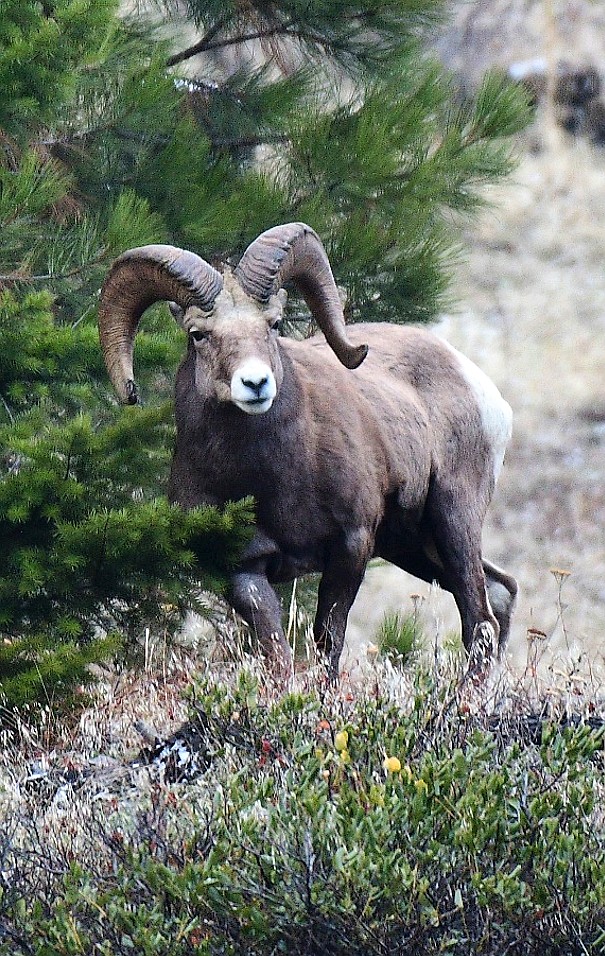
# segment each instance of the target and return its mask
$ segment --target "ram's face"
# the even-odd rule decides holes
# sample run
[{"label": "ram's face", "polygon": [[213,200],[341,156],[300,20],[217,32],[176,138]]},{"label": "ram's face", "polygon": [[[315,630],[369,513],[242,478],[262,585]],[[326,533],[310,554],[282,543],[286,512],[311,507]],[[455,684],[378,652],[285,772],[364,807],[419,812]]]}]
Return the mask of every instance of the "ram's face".
[{"label": "ram's face", "polygon": [[210,393],[221,402],[231,402],[244,412],[253,415],[263,414],[272,407],[283,378],[283,373],[278,343],[279,325],[282,317],[285,295],[281,294],[272,297],[267,306],[262,306],[243,294],[240,289],[230,288],[229,282],[217,299],[211,315],[193,307],[187,309],[181,322],[187,332],[196,360],[196,386],[203,395]]}]

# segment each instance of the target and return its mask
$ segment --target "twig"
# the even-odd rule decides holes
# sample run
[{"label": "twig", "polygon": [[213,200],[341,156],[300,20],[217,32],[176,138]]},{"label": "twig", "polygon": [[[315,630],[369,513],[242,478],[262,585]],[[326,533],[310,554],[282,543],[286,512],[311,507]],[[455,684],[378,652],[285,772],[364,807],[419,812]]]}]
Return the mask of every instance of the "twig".
[{"label": "twig", "polygon": [[209,29],[203,38],[191,47],[172,56],[167,61],[167,66],[172,66],[201,52],[206,48],[206,44],[212,41],[213,39],[228,22],[225,18],[218,20],[214,26]]},{"label": "twig", "polygon": [[13,414],[11,409],[7,403],[3,395],[0,394],[0,398],[10,420],[13,425],[15,422],[15,418]]},{"label": "twig", "polygon": [[92,264],[99,263],[107,252],[107,249],[103,248],[93,257],[87,262],[72,268],[62,273],[51,273],[36,275],[28,275],[22,272],[16,271],[10,274],[0,275],[0,283],[14,284],[25,283],[30,283],[39,281],[62,280],[76,276],[89,269]]},{"label": "twig", "polygon": [[257,39],[261,39],[281,33],[287,33],[288,31],[283,25],[278,26],[261,31],[257,31],[247,34],[242,34],[220,40],[213,40],[209,42],[204,38],[192,46],[168,58],[165,64],[170,67],[198,55],[215,49],[221,49],[229,46],[243,43]]},{"label": "twig", "polygon": [[200,41],[188,48],[168,58],[165,64],[170,67],[202,53],[259,39],[263,39],[278,35],[310,42],[319,45],[325,50],[348,50],[347,43],[330,40],[313,31],[296,28],[293,23],[284,23],[247,33],[240,34],[222,39],[214,39],[222,24],[206,34]]},{"label": "twig", "polygon": [[211,137],[212,145],[219,148],[250,148],[263,145],[277,143],[289,143],[289,137],[283,134],[274,134],[266,136],[253,136],[238,138],[219,138],[215,139]]}]

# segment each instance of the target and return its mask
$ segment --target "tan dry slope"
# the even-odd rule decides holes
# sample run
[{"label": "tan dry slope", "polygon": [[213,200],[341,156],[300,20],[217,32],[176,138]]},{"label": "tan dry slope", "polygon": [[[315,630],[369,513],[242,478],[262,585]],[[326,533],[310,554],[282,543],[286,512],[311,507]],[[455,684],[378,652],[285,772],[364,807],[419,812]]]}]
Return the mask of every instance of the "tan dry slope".
[{"label": "tan dry slope", "polygon": [[[583,669],[605,667],[605,151],[571,139],[553,127],[547,116],[541,115],[519,143],[521,162],[512,179],[490,192],[491,207],[465,230],[467,258],[456,270],[455,290],[459,308],[443,322],[441,332],[492,376],[515,411],[515,434],[484,532],[484,552],[517,576],[522,589],[509,649],[514,668],[521,668],[528,657],[527,628],[543,630],[550,639],[539,646],[544,669],[584,654]],[[490,62],[502,66],[525,56],[553,56],[552,42],[572,63],[605,65],[605,11],[601,3],[553,3],[555,33],[545,33],[543,4],[494,1],[461,4],[455,26],[439,44],[444,59],[475,81]],[[429,633],[459,626],[453,601],[394,569],[372,568],[352,613],[349,632],[350,660],[361,654],[385,609],[413,610],[413,593],[423,594],[423,613]]]}]

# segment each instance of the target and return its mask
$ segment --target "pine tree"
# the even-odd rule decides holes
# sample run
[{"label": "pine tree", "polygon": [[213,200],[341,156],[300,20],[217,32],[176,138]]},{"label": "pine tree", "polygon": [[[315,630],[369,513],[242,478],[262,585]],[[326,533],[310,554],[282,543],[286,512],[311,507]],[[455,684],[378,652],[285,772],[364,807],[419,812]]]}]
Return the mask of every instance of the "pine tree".
[{"label": "pine tree", "polygon": [[[0,226],[0,639],[0,687],[7,703],[58,696],[85,678],[87,665],[148,626],[170,628],[201,587],[219,589],[248,532],[252,503],[235,503],[223,512],[203,508],[185,516],[163,498],[172,441],[171,383],[183,340],[162,306],[150,310],[137,341],[137,368],[146,407],[119,410],[109,391],[96,334],[96,295],[112,259],[127,247],[163,240],[193,249],[209,260],[235,258],[260,231],[281,221],[307,220],[324,238],[339,282],[348,291],[348,319],[429,320],[443,303],[456,236],[457,213],[471,211],[480,201],[480,186],[511,168],[505,140],[526,118],[521,96],[496,77],[488,77],[474,101],[460,102],[440,68],[422,51],[421,32],[440,8],[433,0],[371,0],[361,8],[347,0],[241,4],[235,0],[186,0],[184,12],[200,39],[175,50],[181,31],[166,33],[166,17],[183,13],[183,4],[159,3],[161,31],[147,16],[121,20],[117,0],[11,0],[0,7]],[[309,316],[294,299],[289,317],[303,335]]]},{"label": "pine tree", "polygon": [[[0,492],[0,691],[6,706],[62,697],[88,677],[88,666],[144,632],[176,626],[185,606],[195,606],[200,587],[221,590],[250,525],[250,502],[235,503],[222,513],[209,508],[186,514],[168,504],[163,496],[173,431],[167,371],[174,368],[182,346],[174,326],[152,318],[138,345],[143,377],[158,400],[136,414],[118,407],[108,391],[95,322],[96,294],[111,259],[128,246],[167,238],[163,218],[127,185],[106,196],[88,190],[78,167],[93,168],[84,146],[91,103],[104,100],[110,70],[97,85],[92,78],[112,61],[118,88],[130,74],[144,87],[141,63],[154,73],[141,48],[143,34],[126,30],[116,16],[116,4],[64,0],[55,4],[21,3],[0,10],[0,32],[6,42],[0,54],[0,73],[12,98],[3,102],[0,171]],[[37,65],[31,72],[17,69],[24,59]],[[174,83],[164,81],[175,103]]]}]

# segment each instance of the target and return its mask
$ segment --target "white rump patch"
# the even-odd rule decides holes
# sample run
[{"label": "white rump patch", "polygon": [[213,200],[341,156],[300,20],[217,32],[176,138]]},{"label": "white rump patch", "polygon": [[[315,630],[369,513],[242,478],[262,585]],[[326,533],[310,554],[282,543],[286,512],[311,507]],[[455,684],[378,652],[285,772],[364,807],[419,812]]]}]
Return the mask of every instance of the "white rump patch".
[{"label": "white rump patch", "polygon": [[231,379],[231,399],[237,407],[249,414],[263,414],[269,410],[277,393],[277,387],[273,371],[265,362],[255,358],[251,358],[246,361],[236,370]]},{"label": "white rump patch", "polygon": [[512,434],[513,413],[510,406],[502,396],[494,383],[478,366],[451,345],[445,342],[455,355],[460,365],[460,369],[476,399],[481,413],[482,421],[486,433],[492,442],[494,479],[497,481],[504,461],[505,451]]}]

